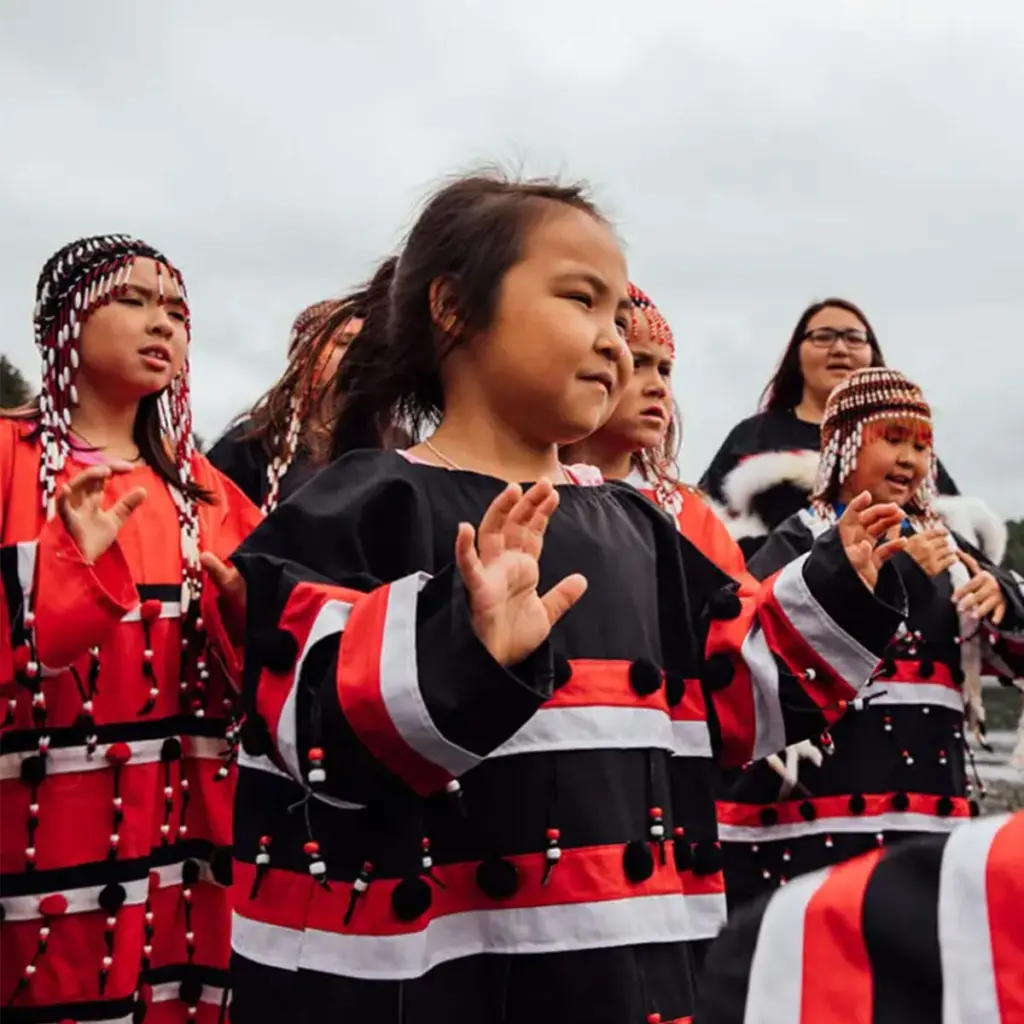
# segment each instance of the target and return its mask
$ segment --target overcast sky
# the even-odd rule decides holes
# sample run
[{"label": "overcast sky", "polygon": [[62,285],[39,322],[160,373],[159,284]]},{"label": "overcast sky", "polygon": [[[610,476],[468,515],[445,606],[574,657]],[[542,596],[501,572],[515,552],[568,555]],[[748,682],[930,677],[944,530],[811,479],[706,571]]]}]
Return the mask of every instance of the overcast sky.
[{"label": "overcast sky", "polygon": [[281,372],[290,322],[301,307],[362,280],[407,227],[417,203],[440,177],[487,162],[590,181],[628,245],[631,275],[669,315],[680,347],[675,383],[685,416],[684,474],[695,479],[734,422],[750,413],[800,310],[814,298],[838,292],[864,306],[891,362],[922,383],[936,410],[938,450],[963,491],[983,495],[1002,515],[1024,515],[1024,131],[1024,5],[1015,0],[515,0],[429,0],[145,3],[116,0],[0,0],[0,327],[3,351],[36,377],[30,318],[37,270],[55,248],[84,234],[125,231],[162,248],[184,271],[193,304],[194,393],[198,428],[209,439]]}]

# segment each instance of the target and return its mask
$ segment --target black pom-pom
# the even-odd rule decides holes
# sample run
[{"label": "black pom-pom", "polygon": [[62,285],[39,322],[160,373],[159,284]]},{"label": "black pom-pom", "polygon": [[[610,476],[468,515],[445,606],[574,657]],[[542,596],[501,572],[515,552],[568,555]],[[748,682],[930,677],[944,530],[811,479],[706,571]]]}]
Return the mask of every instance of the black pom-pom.
[{"label": "black pom-pom", "polygon": [[191,886],[198,882],[200,875],[200,866],[199,862],[193,859],[186,859],[182,866],[182,881],[184,885]]},{"label": "black pom-pom", "polygon": [[946,817],[952,814],[954,808],[952,799],[948,796],[943,796],[938,799],[936,806],[936,812],[939,816]]},{"label": "black pom-pom", "polygon": [[909,807],[909,798],[907,794],[903,792],[898,792],[892,797],[891,802],[892,808],[898,812],[906,812]]},{"label": "black pom-pom", "polygon": [[491,858],[479,864],[476,873],[477,885],[484,894],[494,900],[503,900],[511,898],[517,891],[519,887],[519,876],[517,868],[512,862],[502,858]]},{"label": "black pom-pom", "polygon": [[22,760],[20,767],[20,777],[22,782],[28,785],[37,786],[42,783],[47,773],[46,758],[41,755],[33,755]]},{"label": "black pom-pom", "polygon": [[808,799],[800,802],[799,809],[800,816],[807,822],[814,821],[818,815],[815,806]]},{"label": "black pom-pom", "polygon": [[676,867],[679,872],[691,870],[692,866],[692,860],[690,844],[685,838],[676,836],[674,840],[673,850]]},{"label": "black pom-pom", "polygon": [[4,904],[0,902],[0,924],[4,921],[6,916],[6,912]]},{"label": "black pom-pom", "polygon": [[432,902],[432,891],[428,883],[418,876],[412,876],[404,879],[393,889],[391,900],[393,912],[400,921],[407,922],[415,920],[428,910]]},{"label": "black pom-pom", "polygon": [[655,866],[654,858],[647,841],[633,840],[625,845],[623,857],[623,866],[625,874],[630,881],[637,883],[645,881],[653,875]]},{"label": "black pom-pom", "polygon": [[142,1024],[147,1014],[148,1009],[147,1004],[140,1000],[138,1000],[134,1005],[132,1012],[132,1024]]},{"label": "black pom-pom", "polygon": [[694,844],[692,848],[692,854],[693,872],[700,877],[714,874],[722,869],[722,856],[720,844],[712,840],[704,840]]},{"label": "black pom-pom", "polygon": [[887,657],[882,660],[881,666],[877,674],[881,678],[892,678],[896,673],[897,669],[895,661],[891,657]]},{"label": "black pom-pom", "polygon": [[712,692],[717,692],[730,684],[734,676],[735,670],[732,660],[727,654],[721,652],[713,655],[704,662],[701,671],[701,677],[703,684]]},{"label": "black pom-pom", "polygon": [[708,602],[708,611],[711,618],[715,620],[734,620],[739,616],[742,610],[741,601],[733,590],[728,588],[723,588],[712,593]]},{"label": "black pom-pom", "polygon": [[669,706],[676,707],[682,700],[685,693],[685,679],[683,675],[677,672],[671,671],[665,671],[665,686],[666,698]]},{"label": "black pom-pom", "polygon": [[554,684],[554,689],[559,689],[569,682],[573,673],[572,666],[568,659],[561,654],[556,652],[553,656]]},{"label": "black pom-pom", "polygon": [[659,668],[650,660],[642,658],[631,663],[629,670],[629,678],[631,685],[636,693],[641,696],[647,696],[657,691],[662,684],[662,674]]},{"label": "black pom-pom", "polygon": [[861,795],[857,794],[850,797],[848,803],[850,813],[854,815],[860,815],[864,813],[866,809],[866,803],[865,798]]},{"label": "black pom-pom", "polygon": [[764,807],[759,814],[760,823],[764,826],[773,826],[777,824],[779,818],[778,811],[773,807]]},{"label": "black pom-pom", "polygon": [[200,1001],[202,995],[203,985],[199,977],[193,973],[189,973],[182,981],[179,987],[179,997],[181,1001],[188,1005],[197,1005]]},{"label": "black pom-pom", "polygon": [[961,666],[958,665],[951,667],[950,672],[953,683],[957,686],[962,686],[965,681],[965,675]]},{"label": "black pom-pom", "polygon": [[934,676],[935,668],[935,664],[933,660],[929,658],[924,658],[919,662],[918,673],[919,677],[923,679],[930,679]]},{"label": "black pom-pom", "polygon": [[229,887],[232,883],[233,871],[232,850],[231,846],[219,846],[214,849],[210,858],[210,865],[211,873],[216,883],[224,887]]},{"label": "black pom-pom", "polygon": [[246,718],[241,730],[240,736],[242,747],[247,754],[253,757],[268,756],[273,750],[269,732],[263,719],[259,715]]},{"label": "black pom-pom", "polygon": [[161,749],[161,761],[165,763],[171,763],[179,761],[182,756],[182,746],[178,738],[170,737],[164,740]]},{"label": "black pom-pom", "polygon": [[125,887],[118,883],[108,883],[99,893],[98,900],[100,907],[110,915],[115,913],[121,908],[125,901],[127,895]]},{"label": "black pom-pom", "polygon": [[980,805],[976,800],[972,799],[969,802],[969,811],[971,819],[980,816]]},{"label": "black pom-pom", "polygon": [[293,668],[298,656],[298,643],[290,632],[278,629],[262,635],[257,634],[248,640],[251,648],[255,648],[255,657],[265,668],[276,674],[284,674]]}]

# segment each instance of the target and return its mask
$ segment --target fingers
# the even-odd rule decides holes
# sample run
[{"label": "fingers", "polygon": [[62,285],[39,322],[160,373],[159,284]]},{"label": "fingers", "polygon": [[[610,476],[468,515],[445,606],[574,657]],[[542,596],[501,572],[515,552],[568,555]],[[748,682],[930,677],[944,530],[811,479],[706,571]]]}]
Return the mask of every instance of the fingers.
[{"label": "fingers", "polygon": [[[992,615],[993,619],[993,623],[998,624],[993,613],[1005,610],[1005,604],[1000,593],[992,593],[979,600],[975,613],[980,620]],[[999,622],[1002,618],[1002,614],[999,615]]]},{"label": "fingers", "polygon": [[872,502],[872,498],[869,491],[863,491],[850,501],[847,506],[841,519],[846,519],[848,515],[851,522],[858,520],[859,514],[871,506]]},{"label": "fingers", "polygon": [[1006,603],[1001,594],[1000,595],[995,608],[991,616],[992,623],[997,626],[1001,624],[1004,618],[1006,611]]},{"label": "fingers", "polygon": [[554,626],[579,600],[585,592],[588,584],[586,578],[580,574],[572,574],[561,581],[545,594],[541,599],[547,613],[550,624]]},{"label": "fingers", "polygon": [[522,491],[518,484],[509,484],[491,503],[480,522],[477,532],[481,558],[488,562],[504,550],[504,536],[506,524],[512,511],[522,497]]},{"label": "fingers", "polygon": [[988,572],[982,572],[973,576],[964,584],[955,590],[953,596],[954,602],[959,602],[964,598],[972,594],[976,595],[990,584],[998,587],[993,577]]},{"label": "fingers", "polygon": [[102,493],[107,479],[114,470],[108,463],[89,467],[76,475],[63,487],[59,500],[65,505],[72,508],[78,508],[87,496]]},{"label": "fingers", "polygon": [[505,548],[516,550],[525,550],[536,557],[540,553],[543,534],[554,510],[558,506],[559,497],[550,481],[544,479],[533,485],[518,501],[509,516],[505,531]]},{"label": "fingers", "polygon": [[959,559],[968,569],[972,576],[978,576],[982,571],[979,564],[975,558],[968,553],[958,549],[957,554]]},{"label": "fingers", "polygon": [[860,514],[859,521],[861,527],[872,537],[877,539],[893,528],[901,525],[905,517],[904,511],[897,505],[886,503],[872,506]]},{"label": "fingers", "polygon": [[117,519],[119,527],[127,520],[146,499],[146,490],[142,487],[137,487],[120,498],[109,511]]},{"label": "fingers", "polygon": [[244,588],[244,582],[238,570],[222,561],[211,552],[205,552],[200,555],[200,563],[207,572],[217,588],[223,593],[232,593]]},{"label": "fingers", "polygon": [[471,524],[463,522],[459,524],[455,545],[455,561],[467,590],[471,593],[477,592],[483,584],[483,564],[476,548],[475,539],[475,532]]}]

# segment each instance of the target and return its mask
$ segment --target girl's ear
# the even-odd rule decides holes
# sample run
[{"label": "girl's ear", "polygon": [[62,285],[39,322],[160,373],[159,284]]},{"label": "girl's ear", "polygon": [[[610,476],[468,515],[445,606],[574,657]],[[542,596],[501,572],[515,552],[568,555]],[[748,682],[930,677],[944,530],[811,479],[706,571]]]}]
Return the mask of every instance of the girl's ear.
[{"label": "girl's ear", "polygon": [[431,281],[429,288],[429,302],[431,319],[434,325],[441,333],[450,338],[455,338],[459,332],[461,325],[457,302],[452,281],[446,277],[439,277]]}]

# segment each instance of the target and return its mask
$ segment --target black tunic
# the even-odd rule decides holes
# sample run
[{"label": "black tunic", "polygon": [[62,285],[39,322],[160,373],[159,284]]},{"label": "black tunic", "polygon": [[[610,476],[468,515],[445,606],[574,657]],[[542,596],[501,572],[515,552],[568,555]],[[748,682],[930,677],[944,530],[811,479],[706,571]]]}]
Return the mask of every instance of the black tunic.
[{"label": "black tunic", "polygon": [[[817,474],[820,445],[820,426],[798,418],[791,409],[763,412],[742,421],[729,433],[699,483],[724,513],[731,532],[748,558],[754,554],[769,532],[806,505]],[[937,484],[941,495],[958,496],[957,487],[940,462],[938,466]]]},{"label": "black tunic", "polygon": [[[511,671],[497,665],[475,637],[452,553],[458,522],[477,522],[504,485],[493,478],[410,463],[397,453],[355,452],[334,463],[268,517],[233,558],[248,585],[244,734],[235,828],[233,1021],[237,1024],[307,1018],[317,1008],[339,1020],[459,1024],[483,1020],[517,1024],[627,1024],[657,1013],[666,1022],[693,1012],[688,944],[707,935],[706,917],[718,917],[719,894],[704,892],[700,879],[720,869],[710,781],[711,747],[729,764],[760,756],[764,715],[781,718],[790,740],[821,726],[814,705],[855,693],[899,622],[903,595],[894,573],[873,597],[851,568],[833,531],[777,579],[736,596],[733,583],[679,534],[674,522],[626,484],[563,488],[541,557],[541,589],[578,570],[590,580],[587,594],[535,653]],[[821,670],[813,682],[799,674],[811,662]]]},{"label": "black tunic", "polygon": [[[799,781],[806,791],[795,791],[780,800],[781,777],[763,760],[730,778],[718,811],[730,906],[738,904],[801,874],[843,860],[894,839],[949,830],[978,811],[971,797],[966,748],[959,625],[948,571],[930,579],[907,554],[892,560],[908,595],[907,633],[894,639],[877,670],[874,682],[861,694],[868,702],[847,712],[818,746],[824,753],[820,767],[809,760],[799,761]],[[959,547],[973,554],[1001,583],[1008,609],[999,631],[984,629],[996,642],[983,645],[988,661],[1014,673],[1024,670],[1024,654],[1016,640],[1024,629],[1024,595],[1012,574],[993,566],[962,538],[956,537]],[[747,565],[753,575],[763,580],[809,550],[825,523],[808,509],[785,520]]]}]

